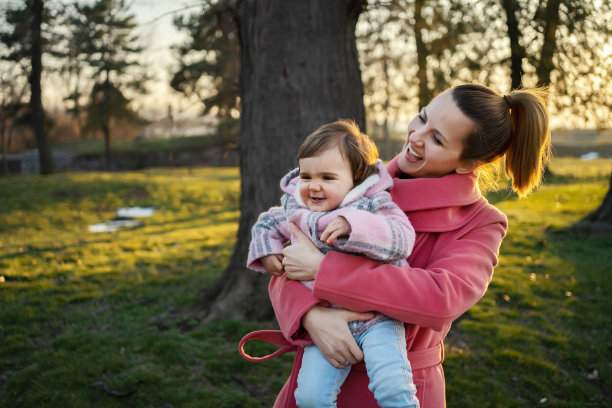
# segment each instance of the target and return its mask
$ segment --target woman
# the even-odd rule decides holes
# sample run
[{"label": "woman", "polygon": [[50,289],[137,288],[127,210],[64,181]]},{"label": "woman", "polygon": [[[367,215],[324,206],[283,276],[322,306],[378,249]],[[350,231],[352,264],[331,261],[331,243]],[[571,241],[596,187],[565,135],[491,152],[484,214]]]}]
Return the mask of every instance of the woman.
[{"label": "woman", "polygon": [[[299,240],[283,251],[285,275],[270,280],[270,297],[284,337],[297,344],[313,341],[331,364],[337,367],[355,364],[338,397],[338,407],[376,407],[376,403],[367,387],[368,379],[361,361],[363,356],[349,332],[347,322],[372,317],[367,311],[377,311],[405,323],[408,356],[413,368],[413,374],[421,407],[434,408],[445,406],[442,342],[453,321],[482,298],[492,277],[500,245],[507,227],[506,217],[486,201],[477,185],[488,164],[504,158],[506,172],[512,181],[513,188],[522,197],[538,185],[548,157],[550,138],[543,90],[522,90],[503,96],[485,87],[468,84],[449,89],[438,96],[410,122],[405,147],[388,165],[389,174],[395,176],[392,198],[407,214],[416,231],[416,242],[407,268],[384,264],[359,256],[330,252],[323,256],[297,228],[292,229]],[[301,354],[298,350],[292,374],[276,401],[275,407],[294,407],[295,377],[300,366]],[[310,291],[297,281],[314,279],[314,290]],[[325,308],[329,303],[342,305],[345,309]]]}]

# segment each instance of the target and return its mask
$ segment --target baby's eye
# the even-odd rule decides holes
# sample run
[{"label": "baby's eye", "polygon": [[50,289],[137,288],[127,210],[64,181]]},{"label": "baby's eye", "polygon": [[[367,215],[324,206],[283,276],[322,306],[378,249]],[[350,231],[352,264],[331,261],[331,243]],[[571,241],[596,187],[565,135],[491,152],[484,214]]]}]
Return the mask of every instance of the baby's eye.
[{"label": "baby's eye", "polygon": [[306,175],[300,175],[300,179],[303,180],[310,180],[310,176]]},{"label": "baby's eye", "polygon": [[327,181],[335,180],[334,179],[334,177],[330,176],[324,176],[323,179]]}]

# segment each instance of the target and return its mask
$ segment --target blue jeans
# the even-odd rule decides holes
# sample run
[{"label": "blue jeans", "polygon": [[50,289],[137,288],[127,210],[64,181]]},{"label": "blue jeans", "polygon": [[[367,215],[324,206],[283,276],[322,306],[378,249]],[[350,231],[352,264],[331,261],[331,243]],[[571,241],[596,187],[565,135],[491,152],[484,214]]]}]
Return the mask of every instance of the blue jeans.
[{"label": "blue jeans", "polygon": [[[387,319],[374,325],[355,337],[356,342],[362,348],[368,375],[370,379],[369,389],[373,392],[379,406],[384,407],[403,407],[418,408],[419,404],[416,395],[416,388],[413,382],[411,367],[407,357],[404,324],[393,319]],[[298,386],[294,394],[299,408],[320,407],[336,407],[336,399],[342,385],[351,370],[351,365],[340,370],[331,365],[315,345],[304,346],[304,354],[301,368],[298,375]]]}]

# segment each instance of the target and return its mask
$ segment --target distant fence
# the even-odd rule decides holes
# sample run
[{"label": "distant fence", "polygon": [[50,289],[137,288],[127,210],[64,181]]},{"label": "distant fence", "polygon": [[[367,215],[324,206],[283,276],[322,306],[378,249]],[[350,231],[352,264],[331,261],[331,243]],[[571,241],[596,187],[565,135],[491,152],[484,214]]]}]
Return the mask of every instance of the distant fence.
[{"label": "distant fence", "polygon": [[[239,165],[239,152],[237,148],[211,148],[206,150],[196,151],[129,153],[112,153],[111,162],[108,169],[104,155],[82,155],[61,151],[53,151],[54,172],[85,171],[127,171],[158,167],[183,167],[210,166],[215,167]],[[7,154],[8,169],[10,174],[36,174],[40,172],[39,156],[37,148],[16,154]],[[0,153],[0,165],[3,161],[3,157]]]}]

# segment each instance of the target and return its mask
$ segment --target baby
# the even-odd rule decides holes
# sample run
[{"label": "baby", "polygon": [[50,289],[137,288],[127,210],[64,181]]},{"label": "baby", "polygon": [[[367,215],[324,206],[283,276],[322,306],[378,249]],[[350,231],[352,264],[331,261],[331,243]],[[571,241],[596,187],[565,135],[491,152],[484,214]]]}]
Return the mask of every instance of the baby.
[{"label": "baby", "polygon": [[[378,150],[372,141],[352,121],[340,120],[321,127],[307,137],[297,153],[299,167],[291,171],[281,179],[281,188],[285,193],[281,199],[282,207],[274,207],[261,214],[253,228],[247,264],[253,270],[266,271],[276,276],[283,274],[282,257],[283,244],[292,239],[288,224],[293,221],[323,253],[332,250],[361,254],[370,258],[393,263],[399,266],[406,265],[414,243],[414,230],[403,211],[393,202],[388,191],[394,183],[378,156]],[[406,353],[405,332],[403,323],[378,313],[370,320],[349,322],[349,327],[358,345],[362,348],[370,383],[370,387],[380,407],[419,407],[411,369]],[[351,368],[349,364],[340,369],[333,366],[314,344],[305,347],[295,395],[297,405],[302,408],[309,407],[336,406],[336,397]],[[314,281],[301,281],[312,290]]]}]

